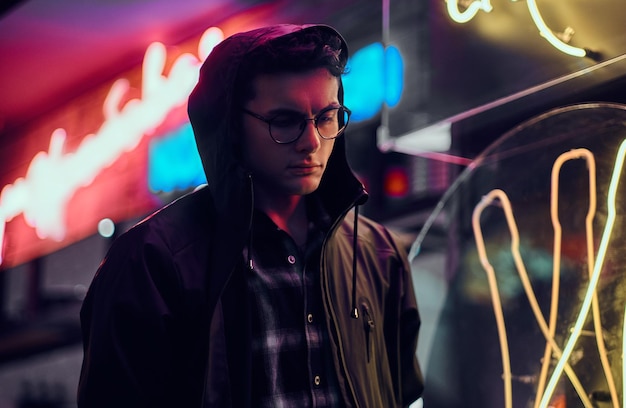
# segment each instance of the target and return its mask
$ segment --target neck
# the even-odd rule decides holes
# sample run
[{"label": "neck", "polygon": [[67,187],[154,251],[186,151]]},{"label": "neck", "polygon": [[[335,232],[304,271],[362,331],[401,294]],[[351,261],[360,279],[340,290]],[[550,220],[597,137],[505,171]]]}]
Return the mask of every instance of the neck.
[{"label": "neck", "polygon": [[298,246],[302,246],[306,243],[307,227],[308,222],[304,197],[297,195],[285,197],[265,197],[262,195],[255,195],[255,206],[262,211],[280,228],[288,233],[295,241]]}]

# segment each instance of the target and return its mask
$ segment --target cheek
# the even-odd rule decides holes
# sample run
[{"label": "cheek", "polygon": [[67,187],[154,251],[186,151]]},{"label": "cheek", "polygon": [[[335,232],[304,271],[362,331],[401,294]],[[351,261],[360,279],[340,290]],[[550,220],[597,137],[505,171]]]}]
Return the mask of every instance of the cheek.
[{"label": "cheek", "polygon": [[268,135],[257,135],[249,134],[242,139],[242,159],[243,165],[254,173],[263,172],[269,172],[281,162],[281,158],[286,156],[280,152],[279,146],[274,144],[271,140]]}]

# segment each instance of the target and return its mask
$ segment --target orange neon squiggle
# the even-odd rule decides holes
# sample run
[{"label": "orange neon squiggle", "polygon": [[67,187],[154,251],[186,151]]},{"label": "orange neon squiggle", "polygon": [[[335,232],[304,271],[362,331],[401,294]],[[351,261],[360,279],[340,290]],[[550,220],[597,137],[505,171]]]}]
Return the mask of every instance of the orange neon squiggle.
[{"label": "orange neon squiggle", "polygon": [[[560,281],[561,242],[562,230],[558,215],[559,179],[560,171],[565,161],[582,158],[586,160],[589,174],[589,206],[585,220],[588,268],[589,274],[592,273],[594,261],[593,228],[593,220],[596,210],[596,170],[595,159],[592,153],[586,149],[574,149],[559,156],[553,165],[551,179],[551,217],[554,230],[553,269],[553,278],[549,325],[550,336],[554,338],[556,327]],[[618,404],[617,391],[608,360],[602,332],[600,310],[596,293],[594,294],[593,311],[596,340],[601,361],[612,399],[614,407],[617,408]],[[537,394],[541,395],[544,389],[552,354],[552,349],[550,344],[546,342],[546,347],[541,372],[538,379]],[[535,408],[539,406],[540,400],[538,397],[535,401]]]},{"label": "orange neon squiggle", "polygon": [[494,270],[488,259],[480,225],[480,216],[485,207],[492,202],[494,196],[503,197],[506,199],[506,195],[500,190],[494,190],[485,196],[481,201],[474,209],[472,217],[472,223],[480,261],[487,275],[494,313],[496,321],[500,344],[503,370],[504,392],[505,408],[512,408],[512,378],[510,362],[510,357],[505,323],[496,279]]},{"label": "orange neon squiggle", "polygon": [[589,285],[582,304],[580,312],[561,356],[556,366],[540,403],[540,408],[547,408],[562,373],[581,333],[583,324],[591,306],[601,272],[604,263],[614,224],[616,215],[616,193],[624,164],[626,153],[626,139],[621,144],[616,158],[607,196],[607,219],[601,240],[596,259],[590,279]]},{"label": "orange neon squiggle", "polygon": [[[568,158],[582,158],[586,159],[589,173],[589,208],[585,219],[585,223],[587,254],[587,266],[590,279],[593,272],[595,260],[593,230],[593,220],[596,210],[596,170],[595,159],[592,153],[586,149],[575,149],[561,156]],[[611,397],[614,408],[619,408],[619,401],[616,387],[606,349],[602,327],[601,314],[597,291],[594,291],[592,301],[592,311],[597,348]],[[552,187],[553,193],[558,201],[558,175],[556,178],[557,188]],[[553,207],[558,207],[556,200]],[[558,217],[556,210],[553,215]],[[555,181],[553,177],[553,186]]]},{"label": "orange neon squiggle", "polygon": [[[503,362],[505,389],[505,408],[510,408],[512,403],[510,357],[509,359],[508,342],[499,293],[496,284],[495,273],[487,258],[485,246],[480,225],[480,216],[485,207],[498,198],[503,208],[511,236],[511,252],[525,291],[536,320],[547,342],[549,342],[555,354],[561,356],[561,351],[554,339],[550,334],[548,327],[539,306],[533,290],[525,267],[519,251],[519,234],[510,202],[505,192],[496,188],[488,193],[475,208],[472,217],[472,224],[480,260],[488,277],[492,301],[497,324]],[[586,393],[572,368],[567,364],[564,369],[585,407],[589,408],[593,407]]]}]

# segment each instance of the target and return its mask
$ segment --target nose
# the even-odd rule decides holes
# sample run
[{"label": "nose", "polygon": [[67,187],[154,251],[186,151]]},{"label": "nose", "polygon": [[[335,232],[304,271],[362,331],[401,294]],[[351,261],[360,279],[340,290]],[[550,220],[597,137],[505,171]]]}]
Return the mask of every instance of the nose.
[{"label": "nose", "polygon": [[307,119],[305,123],[305,127],[301,136],[296,142],[296,148],[298,151],[313,152],[317,151],[321,144],[321,138],[315,126],[314,119]]}]

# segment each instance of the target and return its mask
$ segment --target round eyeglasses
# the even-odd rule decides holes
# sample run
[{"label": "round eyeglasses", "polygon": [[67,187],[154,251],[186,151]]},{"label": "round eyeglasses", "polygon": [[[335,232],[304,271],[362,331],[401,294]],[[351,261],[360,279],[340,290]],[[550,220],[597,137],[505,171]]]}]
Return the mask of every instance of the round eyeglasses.
[{"label": "round eyeglasses", "polygon": [[301,114],[294,112],[290,112],[280,113],[269,119],[243,108],[242,111],[251,116],[268,124],[270,136],[277,144],[285,144],[292,143],[299,139],[303,133],[308,121],[312,121],[320,137],[324,139],[334,139],[340,136],[345,130],[348,124],[351,112],[348,108],[341,106],[336,107],[330,107],[320,111],[314,118],[306,118]]}]

